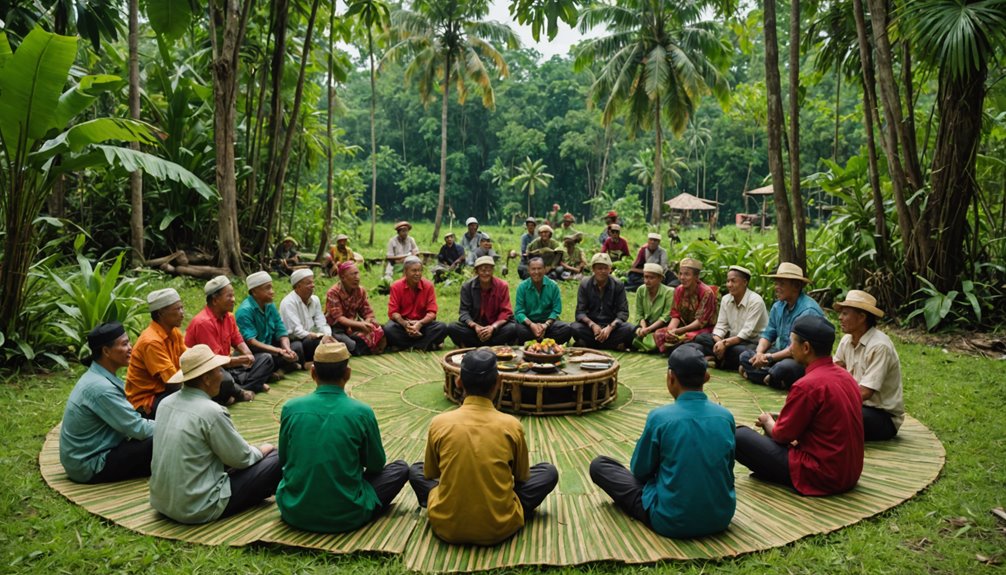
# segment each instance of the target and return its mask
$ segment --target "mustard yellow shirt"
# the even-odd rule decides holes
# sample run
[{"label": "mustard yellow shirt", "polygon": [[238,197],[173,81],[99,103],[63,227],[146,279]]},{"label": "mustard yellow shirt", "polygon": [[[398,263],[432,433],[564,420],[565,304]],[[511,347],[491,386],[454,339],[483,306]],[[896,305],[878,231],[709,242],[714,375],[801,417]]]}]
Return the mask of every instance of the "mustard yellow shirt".
[{"label": "mustard yellow shirt", "polygon": [[514,481],[526,481],[530,474],[528,451],[522,426],[517,419],[496,410],[490,399],[469,395],[459,409],[436,416],[430,424],[424,467],[425,477],[441,481],[430,491],[428,502],[428,518],[434,533],[446,542],[493,545],[511,536],[524,525],[523,509],[514,491]]}]

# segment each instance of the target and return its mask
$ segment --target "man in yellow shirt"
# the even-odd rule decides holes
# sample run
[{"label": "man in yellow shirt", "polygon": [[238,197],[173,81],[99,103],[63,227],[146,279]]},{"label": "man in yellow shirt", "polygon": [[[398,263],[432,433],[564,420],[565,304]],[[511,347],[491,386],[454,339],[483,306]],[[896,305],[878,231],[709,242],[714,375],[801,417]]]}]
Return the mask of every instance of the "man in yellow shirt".
[{"label": "man in yellow shirt", "polygon": [[529,467],[528,451],[522,426],[517,419],[496,410],[491,399],[498,392],[499,380],[495,354],[486,347],[467,352],[462,360],[460,379],[467,396],[459,409],[438,415],[431,421],[424,462],[415,463],[410,469],[409,480],[421,507],[428,507],[428,517],[433,532],[448,543],[493,545],[507,539],[523,527],[525,520],[555,487],[558,481],[558,471],[551,463],[540,463]]}]

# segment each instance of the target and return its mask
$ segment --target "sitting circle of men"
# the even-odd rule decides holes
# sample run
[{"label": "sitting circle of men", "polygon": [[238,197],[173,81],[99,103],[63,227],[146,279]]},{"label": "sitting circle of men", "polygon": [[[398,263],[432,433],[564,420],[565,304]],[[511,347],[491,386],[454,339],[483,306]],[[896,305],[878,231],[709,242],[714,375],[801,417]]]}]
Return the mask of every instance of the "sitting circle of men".
[{"label": "sitting circle of men", "polygon": [[[235,312],[235,290],[227,276],[218,276],[205,283],[205,306],[182,333],[184,305],[174,288],[155,290],[146,297],[151,320],[133,345],[122,323],[102,323],[87,335],[87,366],[67,400],[59,440],[60,461],[72,482],[103,483],[149,476],[150,506],[179,523],[205,523],[240,512],[274,495],[283,520],[296,528],[325,534],[355,530],[382,515],[408,482],[436,535],[447,542],[494,546],[519,531],[558,483],[558,469],[548,461],[531,464],[522,424],[493,405],[502,383],[496,354],[487,347],[546,340],[593,349],[666,354],[666,387],[673,401],[649,413],[628,465],[600,453],[589,465],[589,477],[626,514],[671,539],[697,537],[726,530],[735,513],[734,463],[745,465],[754,478],[787,486],[800,495],[823,496],[852,490],[862,473],[865,442],[894,439],[905,417],[899,357],[890,338],[876,327],[884,314],[871,294],[854,289],[834,305],[844,334],[832,358],[836,329],[804,289],[810,281],[799,266],[783,261],[772,274],[775,300],[770,310],[749,284],[755,272],[739,264],[728,267],[723,298],[702,280],[703,262],[684,256],[671,274],[659,234],[650,234],[631,267],[635,323],[631,323],[626,285],[613,274],[612,254],[629,254],[615,213],[610,212],[601,250],[587,261],[577,245],[583,237],[564,216],[563,245],[552,239],[553,228],[528,217],[520,248],[519,281],[511,306],[509,283],[497,275],[497,256],[473,217],[461,239],[448,232],[433,277],[472,270],[460,288],[459,317],[450,324],[438,321],[437,296],[405,221],[388,242],[387,270],[400,269],[402,276],[391,284],[385,324],[379,323],[343,235],[325,268],[339,279],[320,301],[310,267],[283,268],[293,290],[275,307],[272,275],[262,270],[246,277],[247,295]],[[375,410],[346,393],[353,357],[395,350],[438,351],[448,336],[457,348],[473,348],[461,358],[459,384],[466,394],[461,407],[436,416],[429,425],[423,462],[387,461]],[[234,427],[227,406],[252,399],[294,369],[306,369],[316,386],[313,392],[287,401],[282,408],[278,445],[251,446]],[[736,425],[732,414],[703,393],[712,368],[738,372],[748,381],[788,390],[779,414],[762,413],[751,425]],[[561,281],[578,281],[573,323],[562,321]]]}]

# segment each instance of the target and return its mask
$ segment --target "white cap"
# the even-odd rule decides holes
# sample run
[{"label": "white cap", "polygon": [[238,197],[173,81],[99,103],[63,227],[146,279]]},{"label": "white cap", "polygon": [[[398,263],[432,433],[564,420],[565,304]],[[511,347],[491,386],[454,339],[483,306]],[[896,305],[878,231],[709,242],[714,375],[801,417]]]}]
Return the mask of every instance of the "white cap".
[{"label": "white cap", "polygon": [[495,266],[495,261],[491,256],[485,255],[487,256],[482,256],[476,259],[473,267],[476,269],[483,265]]},{"label": "white cap", "polygon": [[260,271],[249,275],[246,279],[246,284],[249,291],[268,283],[272,283],[272,279],[269,273],[265,271]]},{"label": "white cap", "polygon": [[150,312],[156,311],[166,307],[176,302],[180,301],[180,297],[176,290],[171,287],[151,292],[147,295],[148,308]]},{"label": "white cap", "polygon": [[309,277],[313,277],[313,271],[309,268],[301,268],[293,271],[290,277],[290,281],[291,285],[295,287],[300,281],[304,279]]},{"label": "white cap", "polygon": [[489,234],[485,232],[482,232],[482,240],[490,240],[491,242],[491,238]]},{"label": "white cap", "polygon": [[646,263],[643,268],[644,274],[648,273],[656,275],[663,277],[664,273],[664,269],[660,264],[654,263]]},{"label": "white cap", "polygon": [[659,233],[650,232],[647,236],[648,240],[655,240],[659,241],[662,239]]},{"label": "white cap", "polygon": [[422,264],[422,260],[417,256],[413,255],[410,255],[403,259],[403,267],[406,267],[412,264]]},{"label": "white cap", "polygon": [[231,283],[228,277],[224,275],[219,275],[210,280],[205,284],[204,289],[205,295],[210,295],[215,293]]},{"label": "white cap", "polygon": [[466,225],[477,224],[479,223],[477,219],[474,217],[468,217],[466,221]]}]

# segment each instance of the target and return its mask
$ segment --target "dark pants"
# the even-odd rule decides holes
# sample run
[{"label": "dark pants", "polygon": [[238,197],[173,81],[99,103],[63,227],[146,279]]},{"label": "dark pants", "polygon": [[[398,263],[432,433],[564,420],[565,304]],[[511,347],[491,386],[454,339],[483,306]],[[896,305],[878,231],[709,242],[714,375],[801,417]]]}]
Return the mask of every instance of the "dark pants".
[{"label": "dark pants", "polygon": [[[565,345],[573,335],[569,323],[557,320],[544,332],[543,338],[549,338],[554,339],[559,345]],[[536,339],[529,327],[523,324],[518,324],[516,330],[516,341],[519,344]]]},{"label": "dark pants", "polygon": [[[542,462],[531,466],[528,481],[514,483],[514,490],[521,504],[526,519],[544,501],[545,497],[555,489],[558,481],[558,470],[553,464]],[[409,483],[415,493],[421,507],[426,508],[430,490],[439,484],[438,480],[425,478],[423,462],[417,462],[409,468]]]},{"label": "dark pants", "polygon": [[528,265],[526,262],[518,263],[517,271],[518,275],[521,280],[529,278]]},{"label": "dark pants", "polygon": [[631,349],[631,343],[635,335],[635,325],[626,322],[620,323],[603,343],[597,342],[591,329],[587,324],[577,321],[570,324],[572,336],[575,340],[577,346],[596,349],[619,350],[626,350]]},{"label": "dark pants", "polygon": [[350,354],[356,356],[368,355],[371,351],[362,338],[350,335],[340,330],[339,331],[333,330],[333,336],[336,340],[345,344]]},{"label": "dark pants", "polygon": [[[767,369],[753,367],[750,362],[756,351],[752,349],[741,353],[739,360],[745,376],[750,382],[764,385],[766,376],[770,376],[769,386],[778,389],[788,389],[805,374],[805,368],[793,359],[787,358],[773,365]],[[770,350],[770,352],[779,350]]]},{"label": "dark pants", "polygon": [[[300,341],[289,341],[290,349],[296,354],[297,359],[293,361],[287,359],[279,354],[269,353],[273,361],[274,371],[281,369],[288,372],[297,370],[302,368],[305,360],[304,344]],[[276,342],[272,345],[279,346],[279,342]]]},{"label": "dark pants", "polygon": [[789,468],[789,448],[746,426],[740,426],[735,429],[735,457],[737,461],[752,471],[757,478],[791,487],[792,483]]},{"label": "dark pants", "polygon": [[[224,381],[222,385],[230,380],[235,387],[240,389],[259,393],[263,391],[263,385],[268,382],[269,377],[275,370],[273,358],[269,353],[256,353],[251,367],[240,367],[224,368]],[[235,389],[235,394],[240,396],[239,389]]]},{"label": "dark pants", "polygon": [[125,440],[115,447],[108,451],[103,469],[92,477],[87,483],[95,484],[116,482],[141,477],[149,477],[151,473],[150,467],[151,463],[153,438],[149,437],[143,440]]},{"label": "dark pants", "polygon": [[421,332],[422,336],[418,338],[411,337],[402,326],[392,320],[382,326],[389,346],[399,349],[407,349],[412,348],[424,351],[428,351],[434,347],[442,344],[447,334],[447,327],[443,322],[434,321],[422,327]]},{"label": "dark pants", "polygon": [[867,441],[882,441],[891,439],[897,435],[897,429],[892,420],[891,414],[878,408],[863,405],[862,410],[862,415],[864,427],[864,439]]},{"label": "dark pants", "polygon": [[220,518],[227,517],[238,513],[256,505],[265,499],[273,495],[282,477],[282,467],[279,461],[277,450],[273,450],[261,460],[245,469],[230,471],[231,496]]},{"label": "dark pants", "polygon": [[316,349],[321,344],[322,338],[307,338],[297,341],[302,344],[303,350],[302,362],[313,362]]},{"label": "dark pants", "polygon": [[147,419],[153,420],[156,416],[156,412],[159,405],[165,398],[176,392],[181,388],[181,384],[170,384],[165,386],[165,390],[155,395],[149,412],[145,411],[141,408],[137,409],[141,416]]},{"label": "dark pants", "polygon": [[[756,350],[756,344],[750,343],[739,343],[725,349],[723,359],[716,360],[716,368],[732,371],[736,371],[740,364],[740,357],[745,351]],[[711,333],[705,333],[697,336],[688,344],[699,349],[707,356],[714,356],[713,348],[716,343]]]},{"label": "dark pants", "polygon": [[385,511],[409,479],[409,465],[403,460],[397,460],[388,464],[380,472],[364,474],[364,478],[374,489],[380,502],[380,507],[374,510],[374,518]]},{"label": "dark pants", "polygon": [[592,481],[611,497],[617,507],[630,516],[650,526],[648,513],[643,505],[642,498],[644,484],[637,479],[632,474],[622,463],[607,456],[599,456],[592,461],[589,468],[589,473]]},{"label": "dark pants", "polygon": [[644,284],[643,279],[643,273],[633,272],[630,271],[624,284],[626,291],[630,292],[634,292],[640,287]]},{"label": "dark pants", "polygon": [[466,348],[484,346],[509,345],[513,344],[516,340],[517,336],[517,326],[513,321],[509,321],[496,329],[488,341],[481,341],[475,331],[475,330],[462,323],[458,322],[451,324],[447,327],[447,333],[457,348]]}]

